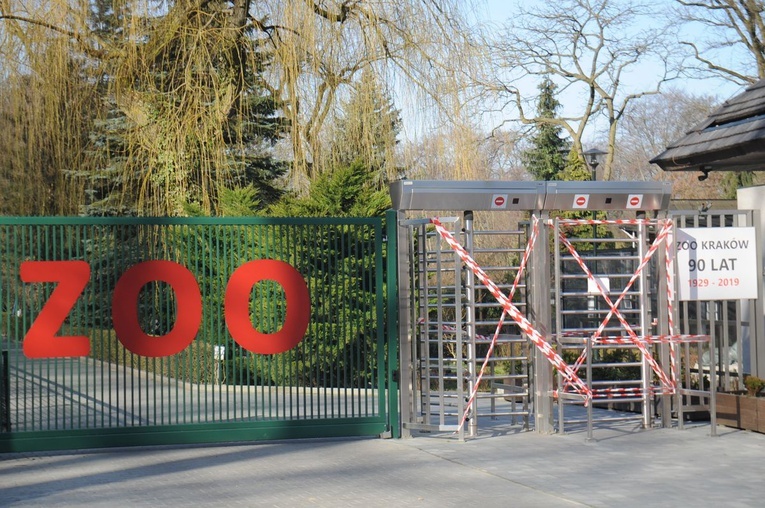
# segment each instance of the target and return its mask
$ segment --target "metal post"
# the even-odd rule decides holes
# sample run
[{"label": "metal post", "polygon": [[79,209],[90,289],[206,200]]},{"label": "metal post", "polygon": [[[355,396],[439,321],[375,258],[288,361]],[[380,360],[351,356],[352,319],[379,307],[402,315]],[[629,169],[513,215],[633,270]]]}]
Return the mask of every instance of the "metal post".
[{"label": "metal post", "polygon": [[[759,265],[760,269],[756,275],[758,283],[758,299],[749,302],[749,321],[750,361],[749,368],[753,375],[765,378],[765,322],[763,318],[765,311],[765,283],[762,269],[765,265],[765,256],[763,252],[763,243],[761,239],[756,245],[756,259],[763,260]],[[756,237],[762,239],[764,233],[762,213],[760,210],[752,210],[749,223],[755,227]],[[743,366],[740,359],[740,370]],[[740,349],[744,348],[740,345]]]},{"label": "metal post", "polygon": [[[586,343],[586,367],[587,385],[590,390],[592,390],[592,374],[593,376],[592,367],[593,343],[592,336],[587,338]],[[592,399],[587,406],[587,441],[593,441],[593,405],[594,401]]]},{"label": "metal post", "polygon": [[[561,250],[560,237],[560,226],[557,218],[553,220],[552,229],[552,233],[554,241],[552,249],[554,260],[553,264],[554,268],[554,297],[556,313],[555,321],[558,337],[563,337],[562,331],[564,327],[562,287],[563,273],[561,266],[560,254]],[[559,395],[558,402],[558,433],[565,434],[565,402]],[[558,387],[563,386],[563,378],[559,372],[556,372]]]},{"label": "metal post", "polygon": [[8,355],[8,350],[1,350],[2,357],[0,359],[0,432],[10,432],[11,428],[10,419],[10,369]]},{"label": "metal post", "polygon": [[[658,331],[658,335],[667,335],[675,331],[669,329],[669,313],[670,303],[675,310],[675,302],[668,302],[667,258],[665,248],[660,247],[657,253],[657,273],[661,274],[657,278],[657,292],[656,296]],[[672,363],[670,359],[670,344],[662,342],[660,346],[660,362],[665,373],[677,382],[676,393],[679,393],[682,384],[678,378],[677,368],[673,373],[671,367]],[[661,394],[661,426],[669,429],[672,425],[671,414],[672,410],[672,395]],[[666,213],[661,217],[666,219]],[[669,236],[665,241],[671,241]],[[679,363],[679,357],[674,359]]]},{"label": "metal post", "polygon": [[400,301],[397,297],[400,289],[397,278],[398,234],[399,228],[397,218],[397,212],[390,210],[386,212],[385,233],[388,244],[386,251],[386,268],[388,275],[386,282],[386,314],[388,335],[386,340],[388,347],[388,381],[387,392],[388,400],[387,404],[389,423],[390,436],[398,439],[401,435],[401,421],[399,417],[399,383],[400,379],[399,352],[399,337],[396,326],[399,322],[400,308]]},{"label": "metal post", "polygon": [[[530,276],[530,319],[535,328],[545,339],[549,339],[551,328],[550,281],[549,243],[546,228],[542,228],[531,255]],[[535,426],[538,433],[549,434],[554,433],[553,412],[553,379],[552,367],[546,357],[538,348],[534,348],[534,358],[533,365]],[[548,212],[535,211],[544,225],[547,221]]]},{"label": "metal post", "polygon": [[717,380],[716,361],[717,357],[715,340],[711,340],[709,345],[710,357],[710,383],[709,400],[710,422],[710,434],[713,438],[717,436],[716,427],[717,427],[716,414],[716,402]]},{"label": "metal post", "polygon": [[[476,365],[477,360],[476,345],[476,333],[475,292],[475,276],[472,270],[465,270],[464,298],[465,318],[465,332],[467,336],[468,386],[468,393],[472,393],[477,378]],[[474,251],[473,224],[474,217],[472,211],[464,211],[464,246],[471,257],[475,259]],[[476,397],[473,401],[470,410],[473,416],[468,423],[468,437],[474,437],[477,433],[477,420],[478,410]]]},{"label": "metal post", "polygon": [[[651,396],[652,370],[644,354],[642,354],[642,404],[643,428],[649,428],[652,426],[653,413],[653,407],[651,403]],[[641,306],[640,313],[640,327],[641,335],[645,336],[649,334],[649,321],[648,316],[650,305],[648,299],[649,294],[646,270],[643,270],[639,276]],[[643,260],[647,252],[647,228],[645,224],[640,224],[638,227],[639,236],[638,249],[638,260]],[[646,345],[647,349],[652,349]]]},{"label": "metal post", "polygon": [[[412,355],[412,350],[414,338],[412,333],[411,312],[411,290],[412,278],[410,271],[413,265],[410,253],[412,245],[410,228],[398,225],[397,233],[398,282],[399,286],[398,297],[399,334],[400,402],[400,414],[401,422],[411,422],[414,401],[413,397],[415,386],[413,377],[415,372]],[[411,431],[404,427],[401,432],[402,437],[411,437]],[[403,220],[406,214],[400,210],[397,214],[397,223]]]}]

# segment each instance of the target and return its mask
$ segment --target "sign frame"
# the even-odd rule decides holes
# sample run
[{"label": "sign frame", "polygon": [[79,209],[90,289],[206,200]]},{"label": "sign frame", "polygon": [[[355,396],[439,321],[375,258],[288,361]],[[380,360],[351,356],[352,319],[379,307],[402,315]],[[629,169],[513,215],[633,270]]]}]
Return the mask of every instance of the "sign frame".
[{"label": "sign frame", "polygon": [[754,227],[739,227],[677,228],[675,238],[676,266],[678,297],[679,301],[705,301],[758,299],[759,294],[758,275],[759,266],[756,231]]}]

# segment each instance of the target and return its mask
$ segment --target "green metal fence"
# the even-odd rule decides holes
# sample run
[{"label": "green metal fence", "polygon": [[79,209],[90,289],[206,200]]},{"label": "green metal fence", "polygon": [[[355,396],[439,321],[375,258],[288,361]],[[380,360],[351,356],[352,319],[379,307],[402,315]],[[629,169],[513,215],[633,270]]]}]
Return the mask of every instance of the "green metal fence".
[{"label": "green metal fence", "polygon": [[0,286],[2,349],[7,356],[7,425],[0,430],[0,451],[357,435],[397,434],[396,321],[395,240],[395,220],[378,218],[336,219],[0,218]]}]

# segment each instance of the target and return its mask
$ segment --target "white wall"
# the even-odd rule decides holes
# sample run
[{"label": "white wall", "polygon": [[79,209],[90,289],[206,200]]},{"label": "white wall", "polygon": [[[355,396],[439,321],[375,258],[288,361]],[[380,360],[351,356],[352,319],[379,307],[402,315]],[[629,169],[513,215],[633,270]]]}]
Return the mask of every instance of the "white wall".
[{"label": "white wall", "polygon": [[[750,187],[738,189],[737,194],[738,210],[752,210],[757,211],[753,218],[759,241],[758,249],[761,261],[760,270],[759,299],[748,304],[742,301],[742,312],[744,321],[751,321],[750,326],[744,326],[742,332],[741,356],[744,370],[765,379],[765,310],[763,306],[763,288],[762,271],[765,266],[765,234],[765,186]],[[754,314],[755,318],[749,319]]]}]

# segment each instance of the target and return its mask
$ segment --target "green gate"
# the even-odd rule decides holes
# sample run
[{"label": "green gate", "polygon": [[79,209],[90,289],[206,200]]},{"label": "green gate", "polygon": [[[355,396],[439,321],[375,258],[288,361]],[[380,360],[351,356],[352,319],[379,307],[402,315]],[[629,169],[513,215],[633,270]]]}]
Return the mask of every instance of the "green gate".
[{"label": "green gate", "polygon": [[116,446],[370,435],[397,435],[397,313],[395,255],[395,220],[391,218],[250,218],[228,219],[188,218],[14,218],[0,218],[0,285],[3,385],[0,395],[4,416],[0,434],[0,452]]}]

